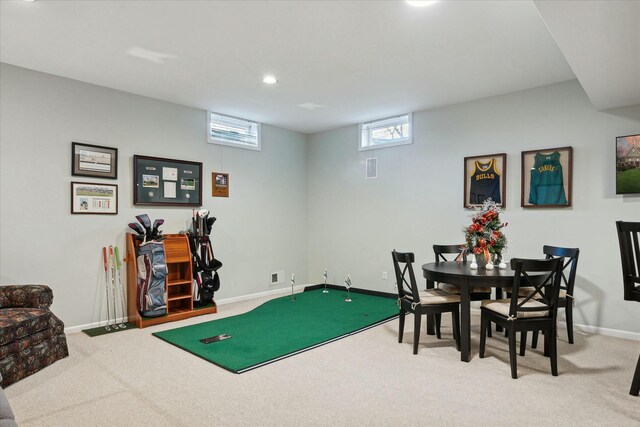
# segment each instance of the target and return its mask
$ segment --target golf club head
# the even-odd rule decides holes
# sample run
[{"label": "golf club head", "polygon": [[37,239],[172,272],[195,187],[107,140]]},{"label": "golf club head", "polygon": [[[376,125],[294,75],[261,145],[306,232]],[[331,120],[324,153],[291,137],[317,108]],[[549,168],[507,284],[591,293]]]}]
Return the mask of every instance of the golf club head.
[{"label": "golf club head", "polygon": [[164,223],[164,219],[156,219],[154,222],[152,231],[150,237],[153,241],[157,239],[160,234],[161,236],[162,231],[159,231],[158,228]]},{"label": "golf club head", "polygon": [[205,230],[205,234],[209,235],[210,234],[212,229],[212,225],[215,223],[216,219],[215,217],[208,217],[206,221]]},{"label": "golf club head", "polygon": [[198,211],[198,215],[200,218],[204,218],[208,216],[210,212],[209,211],[208,209],[203,208],[199,210]]},{"label": "golf club head", "polygon": [[150,234],[152,226],[151,223],[149,216],[146,214],[140,214],[142,215],[137,215],[136,218],[142,225],[146,231],[146,234]]},{"label": "golf club head", "polygon": [[145,232],[141,225],[137,223],[130,223],[127,225],[139,235],[144,235],[145,233]]}]

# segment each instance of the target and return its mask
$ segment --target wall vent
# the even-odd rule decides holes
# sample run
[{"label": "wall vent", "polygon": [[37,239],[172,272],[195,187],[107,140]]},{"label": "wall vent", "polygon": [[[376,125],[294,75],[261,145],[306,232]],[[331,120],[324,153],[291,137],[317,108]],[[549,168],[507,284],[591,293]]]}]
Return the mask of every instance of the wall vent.
[{"label": "wall vent", "polygon": [[284,283],[284,271],[278,271],[276,272],[272,272],[271,275],[271,285],[281,284]]},{"label": "wall vent", "polygon": [[366,177],[367,179],[372,178],[377,178],[377,158],[367,158],[366,161]]}]

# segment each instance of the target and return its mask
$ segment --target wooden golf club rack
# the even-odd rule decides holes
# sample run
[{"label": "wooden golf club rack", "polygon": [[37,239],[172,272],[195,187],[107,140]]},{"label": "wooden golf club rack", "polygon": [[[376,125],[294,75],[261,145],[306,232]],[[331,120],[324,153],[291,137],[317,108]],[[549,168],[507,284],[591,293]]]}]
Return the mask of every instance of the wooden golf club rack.
[{"label": "wooden golf club rack", "polygon": [[214,300],[213,305],[194,309],[193,304],[193,293],[192,260],[188,239],[186,235],[180,234],[165,234],[163,242],[167,267],[167,274],[165,282],[165,289],[167,308],[167,314],[157,317],[149,318],[141,316],[137,308],[137,270],[136,253],[140,244],[132,234],[126,234],[126,241],[127,254],[125,260],[127,264],[127,304],[128,320],[139,328],[143,328],[149,326],[217,312],[218,311]]}]

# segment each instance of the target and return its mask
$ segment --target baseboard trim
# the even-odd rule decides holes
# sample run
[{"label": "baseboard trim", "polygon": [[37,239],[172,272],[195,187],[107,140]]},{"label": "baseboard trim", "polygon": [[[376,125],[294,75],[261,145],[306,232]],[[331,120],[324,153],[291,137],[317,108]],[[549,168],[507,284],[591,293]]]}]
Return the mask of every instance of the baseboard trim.
[{"label": "baseboard trim", "polygon": [[[257,293],[223,299],[219,300],[214,300],[217,306],[265,297],[270,296],[291,293],[291,287],[285,287]],[[71,334],[81,332],[84,330],[107,325],[107,321],[99,321],[91,323],[77,326],[65,327],[65,334]],[[308,284],[294,286],[294,293],[303,292],[305,287],[310,285]],[[118,323],[127,321],[127,319],[118,319]]]},{"label": "baseboard trim", "polygon": [[[574,323],[574,331],[578,331],[590,334],[594,334],[614,337],[619,338],[627,339],[635,341],[640,341],[640,333],[636,332],[626,331],[613,329],[594,326],[579,324]],[[471,308],[471,313],[480,316],[480,309],[476,308]],[[561,328],[566,328],[566,322],[562,321],[559,321],[558,324]]]},{"label": "baseboard trim", "polygon": [[[279,288],[257,293],[251,294],[235,297],[227,298],[220,300],[215,301],[218,306],[233,303],[265,297],[270,296],[291,293],[291,287],[286,287],[284,288]],[[304,284],[294,286],[294,293],[303,292],[305,287],[310,285]]]},{"label": "baseboard trim", "polygon": [[[640,333],[580,324],[574,323],[574,330],[586,333],[608,336],[636,341],[640,341]],[[218,306],[270,296],[290,293],[291,287],[285,287],[262,292],[235,297],[227,298],[215,301]],[[107,321],[100,321],[82,325],[65,327],[65,334],[71,334],[80,332],[83,330],[107,325]],[[294,286],[294,293],[303,292],[306,287],[318,287],[321,285],[309,284],[304,284]],[[471,314],[480,315],[480,310],[477,308],[471,308]],[[329,288],[344,289],[335,285],[326,285]],[[566,328],[566,322],[559,321],[559,325]],[[118,319],[118,323],[127,321],[127,319]]]}]

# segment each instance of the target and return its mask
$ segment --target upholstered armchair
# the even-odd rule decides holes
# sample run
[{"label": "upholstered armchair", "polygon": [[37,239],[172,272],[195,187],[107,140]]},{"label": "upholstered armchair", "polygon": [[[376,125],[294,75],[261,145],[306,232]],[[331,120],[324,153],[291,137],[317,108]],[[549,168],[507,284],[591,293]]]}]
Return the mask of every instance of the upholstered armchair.
[{"label": "upholstered armchair", "polygon": [[0,386],[4,388],[13,383],[36,372],[60,359],[68,356],[68,351],[63,322],[56,317],[49,309],[53,300],[53,291],[46,285],[10,285],[0,287]]}]

